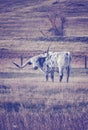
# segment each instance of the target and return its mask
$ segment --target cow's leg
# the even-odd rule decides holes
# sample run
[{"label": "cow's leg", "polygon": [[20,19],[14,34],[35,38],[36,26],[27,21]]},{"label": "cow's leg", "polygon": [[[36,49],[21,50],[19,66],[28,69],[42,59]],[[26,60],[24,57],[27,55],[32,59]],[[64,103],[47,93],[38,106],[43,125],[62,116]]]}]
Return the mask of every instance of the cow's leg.
[{"label": "cow's leg", "polygon": [[70,67],[68,67],[70,66],[66,67],[67,75],[67,81],[68,83],[70,72]]},{"label": "cow's leg", "polygon": [[53,72],[52,70],[51,75],[52,82],[54,82],[54,70]]},{"label": "cow's leg", "polygon": [[46,81],[48,81],[48,72],[46,72]]},{"label": "cow's leg", "polygon": [[61,82],[63,78],[63,73],[61,76],[60,74],[60,78],[59,81]]},{"label": "cow's leg", "polygon": [[60,76],[59,81],[61,82],[63,78],[63,68],[60,68],[59,71],[59,78]]}]

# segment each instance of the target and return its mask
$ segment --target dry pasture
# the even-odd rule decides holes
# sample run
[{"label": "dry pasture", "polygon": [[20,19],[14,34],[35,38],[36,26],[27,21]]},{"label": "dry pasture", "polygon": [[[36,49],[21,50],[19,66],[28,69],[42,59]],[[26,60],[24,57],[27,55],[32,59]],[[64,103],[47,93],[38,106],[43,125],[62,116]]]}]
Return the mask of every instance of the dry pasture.
[{"label": "dry pasture", "polygon": [[[13,56],[9,58],[4,55],[6,57],[0,59],[0,64],[1,62],[0,69],[0,130],[87,130],[88,128],[88,75],[88,69],[84,69],[83,59],[77,56],[78,60],[74,57],[73,57],[71,74],[69,83],[66,83],[66,76],[64,73],[64,78],[62,82],[63,83],[59,83],[58,78],[58,74],[55,74],[55,81],[53,84],[49,78],[48,82],[45,81],[45,77],[44,73],[39,70],[35,72],[32,68],[32,66],[28,66],[22,70],[18,69],[12,64],[12,60],[20,64],[20,58],[14,58],[14,56]],[[80,43],[76,51],[83,55],[84,51],[87,55],[85,48],[88,46],[84,44],[83,52],[81,52],[79,48],[81,47]],[[63,45],[64,43],[61,45],[59,43],[58,48],[62,47],[62,51],[66,47]],[[72,49],[74,45],[72,44],[67,47],[67,49],[73,51],[70,49]],[[43,46],[46,45],[45,48],[47,48],[47,44],[42,44],[42,47],[40,46],[39,50],[42,50]],[[51,49],[52,50],[57,47],[54,45],[58,45],[56,44],[52,44]],[[30,46],[34,47],[33,50],[35,51],[34,46],[30,44]],[[37,48],[40,43],[36,44]],[[28,58],[24,58],[24,62],[26,59]],[[75,54],[74,50],[72,53]],[[33,54],[30,55],[34,55],[34,52]]]}]

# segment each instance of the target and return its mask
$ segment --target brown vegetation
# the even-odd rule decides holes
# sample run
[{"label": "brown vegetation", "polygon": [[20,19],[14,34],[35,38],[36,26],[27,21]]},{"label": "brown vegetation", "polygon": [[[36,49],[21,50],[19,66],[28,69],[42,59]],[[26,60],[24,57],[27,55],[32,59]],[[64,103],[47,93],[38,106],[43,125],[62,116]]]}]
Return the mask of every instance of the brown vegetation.
[{"label": "brown vegetation", "polygon": [[[66,83],[65,75],[63,81],[64,82],[60,83],[59,83],[57,74],[55,74],[55,81],[53,84],[50,79],[48,83],[47,81],[46,83],[44,74],[39,70],[35,72],[32,68],[32,66],[28,66],[22,70],[19,69],[15,67],[12,63],[13,59],[14,60],[20,64],[20,58],[9,58],[9,59],[5,57],[1,59],[1,65],[0,67],[2,71],[0,73],[0,129],[3,130],[20,130],[59,130],[57,129],[64,130],[77,130],[75,129],[86,130],[88,127],[88,91],[87,86],[88,77],[87,79],[88,70],[83,69],[82,62],[81,58],[77,58],[80,60],[78,61],[74,58],[72,62],[72,66],[75,68],[73,69],[72,67],[71,74],[69,83]],[[31,55],[35,55],[32,53],[31,51]],[[26,60],[25,58],[24,61]],[[78,67],[80,66],[81,68]]]}]

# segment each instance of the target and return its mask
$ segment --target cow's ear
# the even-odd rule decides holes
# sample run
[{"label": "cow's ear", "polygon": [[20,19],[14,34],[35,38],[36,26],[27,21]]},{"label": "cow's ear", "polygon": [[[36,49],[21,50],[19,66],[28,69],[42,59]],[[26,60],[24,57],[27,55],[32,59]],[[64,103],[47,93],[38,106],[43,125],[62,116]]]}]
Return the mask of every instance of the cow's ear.
[{"label": "cow's ear", "polygon": [[33,63],[29,61],[28,64],[31,65]]}]

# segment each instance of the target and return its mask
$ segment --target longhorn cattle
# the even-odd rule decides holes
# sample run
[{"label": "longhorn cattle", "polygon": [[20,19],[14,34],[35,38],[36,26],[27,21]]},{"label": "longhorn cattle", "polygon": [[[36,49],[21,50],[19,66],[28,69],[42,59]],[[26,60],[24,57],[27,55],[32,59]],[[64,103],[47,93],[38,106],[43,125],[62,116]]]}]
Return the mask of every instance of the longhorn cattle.
[{"label": "longhorn cattle", "polygon": [[67,83],[69,79],[70,69],[71,60],[71,56],[70,52],[48,52],[50,51],[46,52],[42,54],[35,56],[26,61],[26,63],[25,63],[21,66],[20,66],[17,64],[13,62],[16,66],[20,68],[24,68],[25,66],[29,64],[30,66],[32,63],[34,70],[37,70],[39,67],[44,73],[45,71],[46,77],[46,81],[48,81],[49,73],[51,76],[52,81],[54,81],[54,72],[58,72],[59,74],[59,81],[61,82],[63,78],[63,73],[64,69],[66,69]]}]

